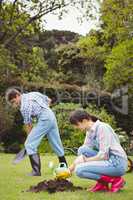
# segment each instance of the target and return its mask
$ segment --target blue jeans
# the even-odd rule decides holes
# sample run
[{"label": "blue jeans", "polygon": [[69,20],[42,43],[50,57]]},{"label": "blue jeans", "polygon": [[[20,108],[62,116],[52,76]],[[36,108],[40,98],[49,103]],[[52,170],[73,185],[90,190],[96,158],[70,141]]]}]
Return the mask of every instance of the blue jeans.
[{"label": "blue jeans", "polygon": [[25,147],[28,155],[32,155],[37,153],[37,150],[39,145],[41,141],[44,137],[46,135],[51,146],[53,150],[56,154],[56,155],[60,157],[60,156],[64,156],[64,151],[63,146],[61,141],[59,132],[57,124],[56,118],[52,110],[51,109],[47,109],[42,111],[38,118],[38,121],[35,127],[34,126],[30,133],[27,137],[26,141],[25,142]]},{"label": "blue jeans", "polygon": [[[76,166],[75,171],[76,175],[80,177],[80,178],[84,178],[96,180],[100,179],[102,175],[113,176],[121,176],[125,174],[127,167],[127,160],[119,156],[115,155],[110,155],[110,156],[109,160],[93,161],[88,162],[79,164]],[[87,157],[91,157],[95,156],[98,152],[84,145],[78,149],[78,155],[84,155]]]}]

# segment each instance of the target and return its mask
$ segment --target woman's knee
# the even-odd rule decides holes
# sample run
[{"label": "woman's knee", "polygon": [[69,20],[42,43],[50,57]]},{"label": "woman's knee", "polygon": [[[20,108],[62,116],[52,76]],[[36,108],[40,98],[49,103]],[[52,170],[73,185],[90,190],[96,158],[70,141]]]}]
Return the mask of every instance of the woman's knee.
[{"label": "woman's knee", "polygon": [[75,169],[75,172],[78,177],[88,179],[96,180],[100,179],[100,175],[96,173],[89,170],[90,169],[85,170],[87,169],[82,166],[82,167],[77,166]]}]

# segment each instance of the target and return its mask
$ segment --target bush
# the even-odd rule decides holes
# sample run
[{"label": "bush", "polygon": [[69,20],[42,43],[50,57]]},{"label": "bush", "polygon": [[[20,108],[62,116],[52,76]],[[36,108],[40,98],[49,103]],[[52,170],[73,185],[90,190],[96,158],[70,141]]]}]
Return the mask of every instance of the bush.
[{"label": "bush", "polygon": [[[64,147],[71,148],[78,147],[83,144],[84,139],[85,137],[85,133],[82,132],[78,129],[76,129],[70,124],[69,119],[70,112],[76,109],[77,109],[81,108],[80,104],[66,103],[61,103],[53,107],[53,109],[56,115],[60,132],[61,137]],[[114,118],[112,115],[108,114],[106,110],[103,108],[100,109],[92,105],[86,108],[86,112],[87,111],[92,114],[97,116],[104,121],[108,123],[114,128],[116,127],[116,123]],[[43,141],[40,147],[40,152],[47,152],[50,150],[46,141]]]},{"label": "bush", "polygon": [[53,151],[49,143],[47,138],[45,137],[41,142],[40,146],[39,144],[39,150],[38,148],[39,153],[43,153],[41,154],[48,153],[53,153]]},{"label": "bush", "polygon": [[109,124],[115,129],[116,127],[116,121],[114,116],[108,113],[104,107],[101,107],[99,108],[92,104],[90,104],[86,109],[87,112],[97,117],[101,120]]},{"label": "bush", "polygon": [[18,153],[20,151],[21,147],[22,146],[18,143],[20,142],[15,142],[11,144],[6,147],[4,151],[6,153]]},{"label": "bush", "polygon": [[[0,103],[0,107],[2,115],[0,115],[2,124],[3,124],[3,128],[1,127],[4,133],[1,140],[2,144],[2,148],[3,146],[6,152],[10,153],[14,153],[18,152],[21,148],[24,142],[25,138],[25,134],[23,129],[23,125],[20,113],[16,112],[14,113],[5,111],[3,106]],[[66,103],[60,103],[52,108],[56,115],[60,132],[61,137],[64,147],[74,149],[74,147],[78,148],[81,144],[82,146],[85,137],[85,133],[82,132],[78,129],[76,129],[70,124],[69,119],[70,112],[76,109],[82,108],[80,104]],[[107,112],[104,108],[100,108],[100,109],[93,105],[91,105],[86,108],[86,111],[93,115],[97,116],[104,121],[108,123],[115,129],[116,129],[116,122],[114,116],[111,115],[107,113]],[[47,140],[46,138],[46,140],[42,140],[41,144],[39,148],[39,152],[43,153],[48,152],[53,152]]]},{"label": "bush", "polygon": [[19,111],[13,110],[5,103],[4,98],[0,97],[0,146],[2,146],[2,151],[10,153],[14,153],[18,152],[21,148],[21,146],[24,142],[24,133],[22,119]]},{"label": "bush", "polygon": [[8,110],[7,108],[2,97],[0,97],[0,138],[1,138],[3,134],[7,133],[11,128],[13,123],[13,116],[14,115],[10,114],[9,108]]}]

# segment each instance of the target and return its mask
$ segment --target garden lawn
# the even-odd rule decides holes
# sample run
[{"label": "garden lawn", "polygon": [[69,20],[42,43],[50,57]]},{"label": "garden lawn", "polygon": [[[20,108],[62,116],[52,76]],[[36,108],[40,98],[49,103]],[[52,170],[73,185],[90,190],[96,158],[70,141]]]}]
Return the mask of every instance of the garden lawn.
[{"label": "garden lawn", "polygon": [[[27,158],[20,163],[16,165],[12,165],[12,160],[15,155],[9,154],[0,154],[0,200],[113,200],[133,200],[133,172],[125,175],[126,183],[127,181],[126,185],[123,190],[118,193],[114,194],[106,193],[92,193],[85,191],[87,190],[72,192],[60,192],[52,194],[48,194],[47,192],[35,193],[25,192],[31,185],[35,185],[39,182],[44,180],[45,179],[53,179],[53,175],[51,170],[48,166],[49,161],[53,161],[56,166],[58,162],[56,156],[51,154],[43,155],[41,156],[42,166],[42,176],[40,177],[29,177],[25,174],[28,174],[31,170],[28,158]],[[71,180],[75,186],[80,186],[86,188],[92,186],[96,182],[88,180],[82,179],[81,179],[73,175],[71,178]],[[74,158],[74,156],[68,156],[67,159],[69,164],[71,163]]]}]

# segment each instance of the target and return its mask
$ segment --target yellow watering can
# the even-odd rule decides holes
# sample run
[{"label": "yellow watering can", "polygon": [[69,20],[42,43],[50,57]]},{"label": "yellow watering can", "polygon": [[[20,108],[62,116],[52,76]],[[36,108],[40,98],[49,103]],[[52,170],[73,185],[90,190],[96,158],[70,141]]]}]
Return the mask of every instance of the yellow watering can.
[{"label": "yellow watering can", "polygon": [[56,169],[55,167],[54,174],[56,179],[66,179],[70,177],[71,175],[71,173],[69,169],[66,165],[66,163],[60,163],[58,167]]}]

